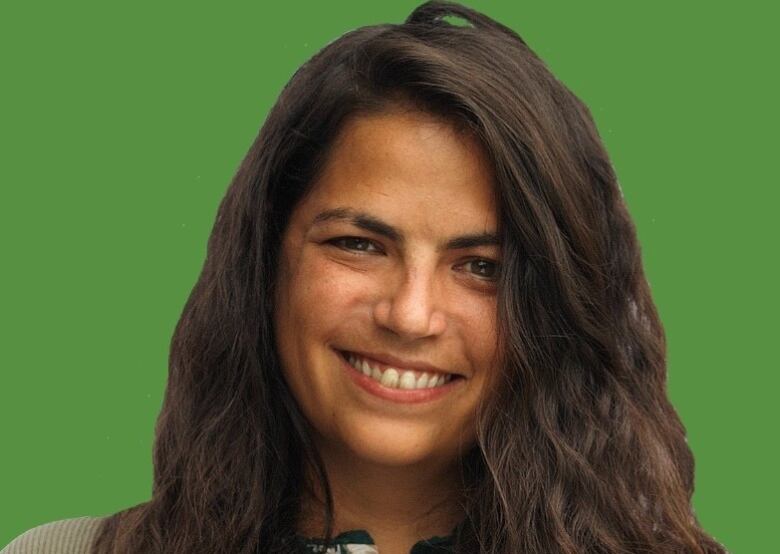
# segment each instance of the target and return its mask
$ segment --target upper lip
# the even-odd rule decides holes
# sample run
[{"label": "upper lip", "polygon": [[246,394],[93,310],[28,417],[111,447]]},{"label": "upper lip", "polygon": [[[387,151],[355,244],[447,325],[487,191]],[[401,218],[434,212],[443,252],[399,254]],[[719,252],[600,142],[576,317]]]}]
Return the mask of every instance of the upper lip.
[{"label": "upper lip", "polygon": [[385,353],[376,353],[353,350],[348,350],[347,353],[355,354],[360,357],[371,359],[389,366],[401,369],[408,369],[417,370],[423,372],[432,372],[457,375],[457,373],[452,372],[422,361],[415,361],[402,359]]}]

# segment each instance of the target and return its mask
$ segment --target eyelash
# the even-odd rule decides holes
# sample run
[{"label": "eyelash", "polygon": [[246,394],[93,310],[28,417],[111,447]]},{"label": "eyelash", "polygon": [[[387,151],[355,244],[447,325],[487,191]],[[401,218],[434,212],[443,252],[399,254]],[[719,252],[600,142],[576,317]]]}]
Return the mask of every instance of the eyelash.
[{"label": "eyelash", "polygon": [[[331,244],[345,251],[358,255],[361,253],[383,252],[374,241],[360,237],[348,236],[344,236],[328,240],[327,243]],[[499,268],[498,262],[489,259],[481,258],[475,258],[465,262],[461,265],[484,262],[495,265],[494,275],[489,277],[480,276],[475,273],[471,274],[483,281],[492,282],[496,281]],[[368,250],[356,248],[351,248],[341,245],[346,241],[356,241],[362,243],[373,245],[376,250]]]}]

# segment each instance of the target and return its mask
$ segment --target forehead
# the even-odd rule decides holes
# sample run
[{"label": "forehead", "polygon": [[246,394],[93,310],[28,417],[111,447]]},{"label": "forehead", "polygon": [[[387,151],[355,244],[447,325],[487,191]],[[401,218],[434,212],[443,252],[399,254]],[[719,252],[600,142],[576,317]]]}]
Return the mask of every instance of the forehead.
[{"label": "forehead", "polygon": [[433,227],[443,232],[448,227],[459,231],[466,225],[472,230],[495,230],[496,220],[493,171],[483,148],[477,139],[468,134],[458,131],[447,121],[417,111],[395,111],[390,113],[358,116],[347,121],[333,144],[320,176],[301,207],[305,215],[312,217],[321,210],[338,207],[354,207],[411,227]]}]

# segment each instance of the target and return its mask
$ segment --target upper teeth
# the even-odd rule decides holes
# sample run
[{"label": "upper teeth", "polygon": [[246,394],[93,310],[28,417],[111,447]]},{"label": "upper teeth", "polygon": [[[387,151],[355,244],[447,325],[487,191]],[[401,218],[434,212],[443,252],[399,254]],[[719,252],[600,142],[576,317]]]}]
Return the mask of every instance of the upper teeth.
[{"label": "upper teeth", "polygon": [[384,386],[389,388],[412,389],[416,389],[431,388],[445,384],[451,380],[452,374],[447,374],[427,372],[419,372],[419,376],[413,371],[387,367],[383,370],[377,363],[359,357],[353,354],[348,354],[347,358],[349,362],[353,367],[367,376],[379,382]]}]

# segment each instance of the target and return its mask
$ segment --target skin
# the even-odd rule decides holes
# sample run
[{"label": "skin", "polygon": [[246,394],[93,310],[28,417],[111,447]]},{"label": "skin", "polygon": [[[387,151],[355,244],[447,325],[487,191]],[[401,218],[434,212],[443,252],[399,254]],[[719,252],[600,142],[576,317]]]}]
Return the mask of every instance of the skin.
[{"label": "skin", "polygon": [[[382,554],[408,553],[415,542],[436,535],[448,535],[464,515],[458,506],[459,458],[475,443],[475,413],[485,393],[496,355],[496,280],[500,248],[495,244],[448,250],[439,248],[450,238],[497,231],[492,169],[475,138],[457,132],[449,123],[413,110],[395,110],[387,113],[353,118],[344,125],[322,173],[307,196],[296,207],[283,237],[275,316],[276,342],[286,381],[311,427],[334,491],[337,533],[352,529],[368,529]],[[337,350],[387,353],[403,359],[426,362],[462,376],[442,399],[420,404],[402,404],[372,396],[350,379]],[[405,239],[400,242],[337,219],[312,224],[317,214],[337,207],[363,211],[397,228]],[[304,502],[299,530],[307,536],[321,536],[322,497],[315,491]]]}]

